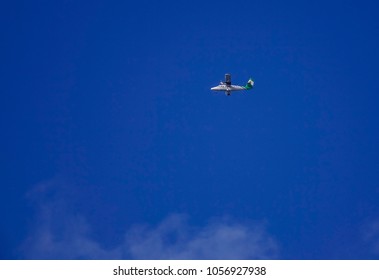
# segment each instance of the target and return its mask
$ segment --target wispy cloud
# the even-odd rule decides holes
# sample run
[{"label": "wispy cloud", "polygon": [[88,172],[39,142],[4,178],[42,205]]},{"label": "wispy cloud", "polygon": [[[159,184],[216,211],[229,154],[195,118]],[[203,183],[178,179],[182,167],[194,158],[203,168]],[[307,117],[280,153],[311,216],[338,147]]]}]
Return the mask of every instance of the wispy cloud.
[{"label": "wispy cloud", "polygon": [[376,255],[379,255],[379,219],[375,219],[377,220],[373,220],[366,224],[363,228],[363,238],[366,243],[369,244],[371,252],[372,253]]},{"label": "wispy cloud", "polygon": [[75,212],[55,191],[53,195],[47,195],[56,184],[51,182],[37,186],[30,195],[39,199],[33,199],[37,205],[36,217],[29,236],[22,247],[22,256],[27,259],[272,259],[278,257],[278,247],[274,238],[268,234],[263,223],[238,223],[228,219],[213,220],[204,226],[194,226],[189,223],[186,215],[175,214],[171,215],[155,226],[143,225],[135,225],[125,229],[125,239],[113,249],[106,249],[97,241],[91,237],[92,229],[85,217]]},{"label": "wispy cloud", "polygon": [[183,215],[171,215],[160,224],[154,228],[136,228],[128,232],[126,240],[127,248],[133,257],[139,259],[268,259],[277,258],[278,248],[273,238],[268,235],[263,225],[249,225],[225,221],[211,222],[202,227],[191,227]]},{"label": "wispy cloud", "polygon": [[21,247],[21,251],[24,258],[29,259],[112,259],[117,258],[117,250],[104,250],[99,243],[90,238],[91,228],[84,216],[75,211],[75,207],[70,203],[72,194],[70,196],[70,188],[64,187],[67,185],[57,180],[53,180],[48,182],[42,183],[33,188],[27,195],[29,199],[35,206],[35,216],[30,230],[30,234]]}]

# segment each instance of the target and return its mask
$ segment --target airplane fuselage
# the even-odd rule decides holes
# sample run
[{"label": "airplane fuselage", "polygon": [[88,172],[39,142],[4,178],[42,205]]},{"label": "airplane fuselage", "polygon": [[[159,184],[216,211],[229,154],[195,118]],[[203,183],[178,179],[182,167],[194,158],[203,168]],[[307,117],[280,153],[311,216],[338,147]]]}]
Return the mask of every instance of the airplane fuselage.
[{"label": "airplane fuselage", "polygon": [[254,81],[250,78],[246,85],[247,86],[233,85],[232,86],[231,79],[231,75],[229,74],[225,74],[225,82],[221,81],[219,85],[211,88],[212,91],[224,91],[226,95],[230,95],[232,91],[237,91],[248,90],[252,89],[253,85],[254,85]]}]

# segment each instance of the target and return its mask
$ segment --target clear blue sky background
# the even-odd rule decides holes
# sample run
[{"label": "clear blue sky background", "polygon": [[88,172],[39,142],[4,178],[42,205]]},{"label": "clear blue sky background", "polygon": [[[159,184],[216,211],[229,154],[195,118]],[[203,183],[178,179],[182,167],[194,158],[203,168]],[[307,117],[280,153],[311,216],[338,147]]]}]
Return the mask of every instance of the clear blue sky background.
[{"label": "clear blue sky background", "polygon": [[[170,258],[323,259],[379,259],[379,253],[379,85],[378,81],[379,47],[378,5],[373,1],[238,1],[16,1],[1,4],[1,91],[0,258],[7,259],[122,259]],[[227,96],[210,92],[210,87],[217,85],[226,72],[232,74],[233,83],[244,84],[250,76],[255,79],[256,87],[248,93]]]}]

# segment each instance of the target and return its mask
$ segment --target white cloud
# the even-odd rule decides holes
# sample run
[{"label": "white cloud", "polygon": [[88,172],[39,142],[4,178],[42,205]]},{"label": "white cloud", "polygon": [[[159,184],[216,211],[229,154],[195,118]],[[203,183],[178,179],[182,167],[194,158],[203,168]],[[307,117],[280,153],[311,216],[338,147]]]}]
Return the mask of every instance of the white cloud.
[{"label": "white cloud", "polygon": [[273,238],[269,236],[262,225],[246,225],[226,221],[212,222],[205,226],[196,228],[189,226],[183,215],[172,215],[165,220],[155,228],[146,229],[135,229],[131,231],[126,239],[126,244],[128,249],[133,257],[139,259],[271,259],[277,257],[278,249],[276,244]]},{"label": "white cloud", "polygon": [[213,221],[202,227],[196,227],[189,224],[185,215],[171,215],[156,226],[133,226],[125,231],[125,239],[113,249],[105,249],[100,243],[91,237],[91,227],[83,216],[74,212],[73,207],[69,207],[64,199],[55,192],[51,195],[47,195],[56,184],[50,183],[37,186],[30,195],[38,205],[36,216],[30,235],[22,246],[22,256],[27,259],[272,259],[278,257],[278,247],[273,237],[268,234],[263,224],[253,223],[237,223],[230,220],[224,220]]}]

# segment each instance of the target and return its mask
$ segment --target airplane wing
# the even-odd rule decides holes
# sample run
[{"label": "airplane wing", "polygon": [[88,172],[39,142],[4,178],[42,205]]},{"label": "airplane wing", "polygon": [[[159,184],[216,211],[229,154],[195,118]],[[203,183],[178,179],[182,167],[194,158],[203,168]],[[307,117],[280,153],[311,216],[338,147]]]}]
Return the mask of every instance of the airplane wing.
[{"label": "airplane wing", "polygon": [[225,84],[229,86],[231,85],[231,75],[229,74],[225,74]]}]

